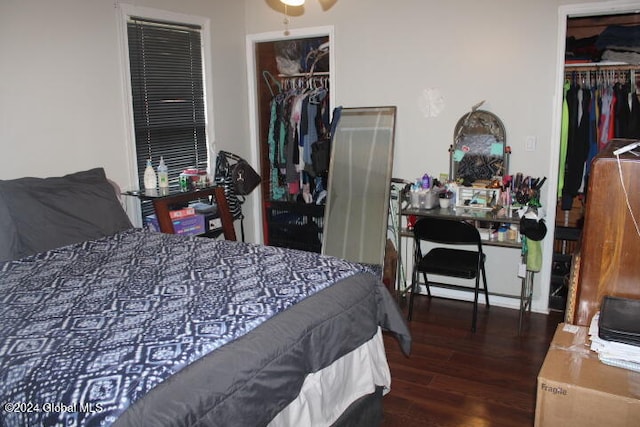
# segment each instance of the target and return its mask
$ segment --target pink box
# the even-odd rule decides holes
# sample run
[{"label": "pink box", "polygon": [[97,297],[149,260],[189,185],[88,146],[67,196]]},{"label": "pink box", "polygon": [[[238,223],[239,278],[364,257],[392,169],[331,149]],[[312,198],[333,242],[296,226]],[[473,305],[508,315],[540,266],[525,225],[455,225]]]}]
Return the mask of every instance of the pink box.
[{"label": "pink box", "polygon": [[[205,225],[205,215],[197,214],[192,216],[184,218],[177,218],[172,221],[175,233],[181,235],[198,235],[206,232]],[[150,230],[158,232],[160,231],[159,225],[155,213],[146,217],[145,221]]]}]

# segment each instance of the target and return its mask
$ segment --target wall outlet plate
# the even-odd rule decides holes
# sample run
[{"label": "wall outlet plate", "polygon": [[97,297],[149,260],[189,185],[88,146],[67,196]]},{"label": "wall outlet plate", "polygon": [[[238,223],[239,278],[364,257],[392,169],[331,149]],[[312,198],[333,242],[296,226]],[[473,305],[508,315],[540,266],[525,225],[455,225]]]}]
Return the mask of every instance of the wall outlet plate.
[{"label": "wall outlet plate", "polygon": [[524,150],[527,151],[531,152],[536,150],[537,140],[535,136],[527,136],[525,139],[525,145]]}]

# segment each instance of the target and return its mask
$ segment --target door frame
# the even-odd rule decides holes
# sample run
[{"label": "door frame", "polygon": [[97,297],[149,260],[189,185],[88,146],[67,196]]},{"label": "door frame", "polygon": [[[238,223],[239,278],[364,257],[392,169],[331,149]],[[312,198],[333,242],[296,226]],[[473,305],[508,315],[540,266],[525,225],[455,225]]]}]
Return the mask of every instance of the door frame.
[{"label": "door frame", "polygon": [[[556,206],[559,172],[558,168],[560,151],[560,141],[562,114],[565,59],[567,21],[568,17],[581,17],[628,13],[634,13],[640,11],[640,1],[617,1],[598,2],[566,5],[560,6],[558,12],[558,33],[556,55],[556,81],[552,125],[552,138],[550,152],[551,156],[550,169],[548,175],[551,183],[548,194],[547,206],[552,207]],[[549,209],[548,216],[555,221],[555,209]],[[552,251],[553,239],[548,239],[549,253]]]},{"label": "door frame", "polygon": [[[259,130],[258,82],[261,78],[256,71],[256,51],[255,46],[260,43],[303,38],[322,37],[329,37],[329,76],[330,98],[330,111],[334,110],[336,88],[335,75],[335,39],[333,26],[323,26],[289,30],[286,36],[283,31],[277,31],[246,35],[246,52],[247,64],[249,121],[250,147],[250,162],[259,168],[261,164],[259,157],[260,153],[258,140]],[[263,202],[261,192],[257,191],[257,198],[253,208],[253,223],[256,243],[264,243],[263,214]]]},{"label": "door frame", "polygon": [[[566,5],[558,6],[558,18],[556,58],[556,73],[554,103],[552,110],[553,114],[552,121],[549,168],[548,175],[550,184],[548,188],[546,204],[549,208],[547,210],[548,224],[555,225],[550,230],[555,228],[559,170],[560,144],[563,98],[567,19],[571,17],[582,17],[628,13],[635,13],[640,11],[640,1],[616,0],[615,1],[597,2]],[[551,267],[554,239],[549,237],[544,243],[545,265],[541,273],[541,280],[543,291],[546,287],[545,295],[550,292]]]}]

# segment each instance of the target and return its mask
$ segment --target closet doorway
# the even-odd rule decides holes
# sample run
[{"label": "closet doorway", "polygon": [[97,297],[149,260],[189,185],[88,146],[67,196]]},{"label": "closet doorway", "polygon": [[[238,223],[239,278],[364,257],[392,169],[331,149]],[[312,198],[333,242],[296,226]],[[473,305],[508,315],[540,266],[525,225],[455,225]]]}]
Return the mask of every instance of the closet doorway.
[{"label": "closet doorway", "polygon": [[[560,166],[564,164],[561,143],[563,109],[567,72],[574,78],[586,80],[590,77],[607,76],[628,78],[634,75],[640,76],[640,66],[628,66],[621,61],[609,62],[616,65],[607,72],[602,62],[591,64],[586,60],[574,60],[572,64],[566,64],[568,37],[573,36],[577,39],[582,39],[599,32],[596,26],[601,25],[603,31],[608,24],[633,25],[640,23],[640,2],[612,1],[559,6],[558,25],[556,91],[552,129],[553,138],[550,153],[551,159],[549,175],[552,185],[549,192],[547,206],[556,206],[555,212],[548,212],[555,220],[556,235],[566,232],[565,228],[580,227],[581,217],[583,211],[582,198],[576,197],[563,197],[561,185],[566,186],[565,182],[560,179],[566,170]],[[558,268],[563,266],[557,263],[559,250],[568,254],[575,250],[571,241],[548,239],[544,252],[553,254],[549,276],[550,284],[549,308],[563,310],[566,302],[567,280],[564,289],[559,288]],[[582,24],[585,28],[577,28]],[[580,187],[581,193],[585,187]],[[584,165],[588,165],[587,159]]]},{"label": "closet doorway", "polygon": [[[322,111],[329,111],[329,120],[334,107],[335,91],[334,26],[309,28],[288,30],[287,34],[281,31],[248,35],[246,41],[248,72],[250,136],[251,140],[251,163],[258,165],[262,180],[257,202],[254,206],[253,219],[256,232],[255,242],[320,252],[321,235],[324,206],[316,199],[318,195],[303,192],[301,183],[299,196],[289,189],[295,186],[284,181],[291,169],[285,174],[286,167],[274,170],[274,157],[281,158],[284,154],[273,151],[280,149],[279,137],[274,135],[281,127],[275,122],[271,103],[276,97],[281,98],[298,89],[309,89],[320,93],[323,101]],[[301,50],[299,67],[289,54],[297,49]],[[275,224],[274,215],[285,222]],[[316,187],[316,181],[311,181],[311,193]],[[280,115],[276,115],[276,120],[284,120]],[[326,114],[322,122],[326,124],[327,120]]]}]

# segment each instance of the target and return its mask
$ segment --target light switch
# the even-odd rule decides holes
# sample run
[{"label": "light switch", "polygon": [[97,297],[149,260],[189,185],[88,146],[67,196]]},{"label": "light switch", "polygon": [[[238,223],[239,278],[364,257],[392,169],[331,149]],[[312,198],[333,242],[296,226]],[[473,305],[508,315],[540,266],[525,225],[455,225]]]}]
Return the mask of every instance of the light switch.
[{"label": "light switch", "polygon": [[525,139],[525,145],[524,150],[527,151],[534,151],[536,150],[536,146],[537,140],[535,136],[527,136]]}]

